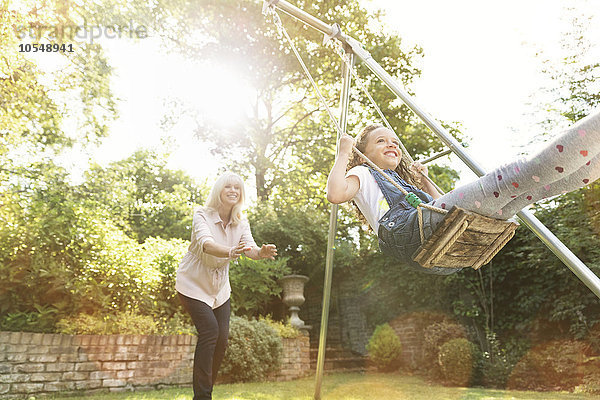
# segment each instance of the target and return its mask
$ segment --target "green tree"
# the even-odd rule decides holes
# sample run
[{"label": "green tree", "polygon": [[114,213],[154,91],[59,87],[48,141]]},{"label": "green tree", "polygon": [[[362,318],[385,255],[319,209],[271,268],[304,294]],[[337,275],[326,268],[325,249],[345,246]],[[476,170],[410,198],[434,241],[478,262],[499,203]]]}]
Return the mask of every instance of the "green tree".
[{"label": "green tree", "polygon": [[126,159],[114,162],[105,168],[94,164],[86,174],[82,188],[89,196],[87,200],[93,203],[90,207],[97,207],[106,210],[118,226],[141,243],[149,237],[190,239],[193,207],[203,203],[208,193],[207,185],[197,183],[182,170],[168,170],[166,158],[156,152],[145,150],[139,150]]},{"label": "green tree", "polygon": [[[251,1],[203,1],[200,6],[204,12],[197,14],[198,4],[185,4],[177,13],[186,29],[196,30],[205,41],[185,40],[177,29],[169,34],[180,50],[192,57],[238,65],[257,92],[252,115],[231,128],[211,124],[199,115],[198,137],[211,144],[213,152],[223,157],[229,165],[255,177],[258,199],[263,200],[311,202],[316,206],[324,206],[322,192],[328,170],[333,162],[336,133],[292,54],[282,41],[274,25],[261,14],[261,5]],[[382,13],[369,14],[357,1],[316,1],[308,0],[295,5],[332,24],[334,19],[344,21],[344,30],[365,43],[386,70],[404,84],[409,85],[419,74],[412,61],[422,54],[420,48],[404,49],[400,37],[382,33],[375,27]],[[340,61],[335,52],[318,44],[322,39],[318,34],[283,14],[284,22],[310,69],[316,77],[331,106],[338,102],[340,83]],[[366,82],[375,98],[388,114],[391,123],[403,136],[408,148],[415,154],[426,154],[441,147],[440,142],[401,105],[394,101],[395,97],[381,84],[367,77]],[[364,106],[364,97],[359,93],[354,93],[350,125],[351,130],[373,118],[374,111]],[[225,129],[226,133],[214,134]]]},{"label": "green tree", "polygon": [[[544,58],[542,71],[550,80],[550,84],[542,89],[549,99],[548,103],[539,106],[547,117],[542,121],[543,126],[552,128],[561,122],[573,123],[584,117],[600,104],[600,92],[598,84],[600,80],[600,63],[593,56],[592,49],[594,45],[589,38],[589,30],[593,23],[592,17],[578,14],[574,8],[565,8],[565,19],[570,19],[571,30],[565,32],[560,41],[560,53],[554,58]],[[540,52],[540,56],[544,56],[544,52]]]},{"label": "green tree", "polygon": [[[43,161],[45,155],[53,155],[77,142],[86,144],[106,135],[108,124],[116,113],[109,85],[111,70],[99,45],[82,42],[75,42],[68,35],[60,38],[64,44],[72,45],[73,51],[57,52],[56,68],[44,65],[29,53],[18,52],[23,36],[37,36],[33,40],[38,43],[51,44],[57,42],[50,39],[52,28],[81,25],[85,18],[85,4],[49,1],[42,4],[24,3],[15,8],[6,0],[0,6],[0,125],[0,185],[6,184],[9,175],[20,174],[19,166],[25,169],[34,156]],[[69,130],[64,129],[69,124]]]}]

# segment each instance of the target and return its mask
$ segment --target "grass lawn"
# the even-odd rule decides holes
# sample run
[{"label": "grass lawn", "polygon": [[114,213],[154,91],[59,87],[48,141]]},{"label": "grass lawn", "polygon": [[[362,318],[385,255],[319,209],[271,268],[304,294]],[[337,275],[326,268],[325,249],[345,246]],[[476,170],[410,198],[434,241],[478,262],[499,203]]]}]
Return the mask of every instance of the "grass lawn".
[{"label": "grass lawn", "polygon": [[[394,374],[370,373],[365,374],[355,373],[325,375],[321,392],[323,400],[406,400],[501,400],[590,400],[599,396],[595,395],[586,395],[557,392],[532,392],[493,390],[474,388],[453,388],[430,384],[419,378]],[[219,385],[214,388],[213,400],[313,400],[315,377],[310,377],[290,382],[271,382]],[[112,394],[104,393],[91,396],[68,397],[64,396],[44,397],[44,399],[121,400],[192,400],[192,388],[173,389]]]}]

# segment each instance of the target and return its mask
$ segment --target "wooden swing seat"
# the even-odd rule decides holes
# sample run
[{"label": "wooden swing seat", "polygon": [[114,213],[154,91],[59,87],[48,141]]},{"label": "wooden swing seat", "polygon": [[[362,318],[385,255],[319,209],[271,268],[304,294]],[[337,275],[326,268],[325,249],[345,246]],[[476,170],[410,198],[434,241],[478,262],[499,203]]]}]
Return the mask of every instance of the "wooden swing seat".
[{"label": "wooden swing seat", "polygon": [[412,259],[425,268],[439,267],[452,268],[470,267],[476,269],[488,263],[509,240],[513,237],[518,224],[515,222],[499,220],[474,213],[454,206],[446,216],[429,239],[419,247]]}]

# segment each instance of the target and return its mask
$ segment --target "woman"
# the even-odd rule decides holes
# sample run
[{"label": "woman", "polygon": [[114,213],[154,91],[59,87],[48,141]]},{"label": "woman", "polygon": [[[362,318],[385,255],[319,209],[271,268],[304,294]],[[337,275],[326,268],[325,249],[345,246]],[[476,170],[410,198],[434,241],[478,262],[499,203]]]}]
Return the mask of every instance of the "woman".
[{"label": "woman", "polygon": [[[356,147],[397,183],[430,205],[449,210],[455,205],[470,211],[493,218],[507,220],[527,205],[545,198],[578,189],[600,178],[600,109],[578,122],[558,136],[535,155],[502,165],[474,181],[442,195],[427,181],[420,182],[419,174],[427,175],[427,168],[417,163],[409,167],[402,156],[396,134],[383,126],[367,126],[356,140]],[[449,274],[460,270],[449,268],[422,268],[410,258],[421,244],[416,209],[408,204],[403,193],[375,170],[365,165],[352,151],[353,138],[345,134],[340,139],[338,155],[329,175],[327,186],[328,200],[334,204],[353,200],[378,237],[380,248],[384,254],[394,257],[423,272],[439,274]],[[443,219],[445,215],[425,209],[423,213],[424,234],[427,239]]]},{"label": "woman", "polygon": [[190,315],[199,335],[194,356],[193,373],[194,400],[211,399],[213,386],[226,349],[229,329],[230,303],[229,262],[244,254],[253,259],[273,259],[277,255],[276,246],[271,244],[263,244],[261,248],[257,247],[252,236],[248,222],[242,215],[245,195],[243,180],[236,174],[229,172],[218,178],[212,189],[205,207],[196,210],[193,217],[191,241],[188,251],[180,263],[177,274],[175,287],[186,310]]}]

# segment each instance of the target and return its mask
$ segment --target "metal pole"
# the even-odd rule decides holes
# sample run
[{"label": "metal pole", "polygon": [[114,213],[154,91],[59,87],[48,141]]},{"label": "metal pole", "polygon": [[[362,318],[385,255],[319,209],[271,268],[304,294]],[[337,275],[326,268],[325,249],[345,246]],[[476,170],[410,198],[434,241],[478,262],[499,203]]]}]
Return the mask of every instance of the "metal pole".
[{"label": "metal pole", "polygon": [[452,150],[448,149],[441,152],[439,153],[429,157],[428,158],[423,160],[419,160],[420,163],[425,164],[433,161],[439,158],[452,153]]},{"label": "metal pole", "polygon": [[[321,390],[324,368],[329,311],[330,307],[330,298],[332,282],[333,263],[335,244],[335,237],[337,229],[337,220],[338,204],[333,204],[331,209],[325,270],[323,302],[318,352],[314,399],[321,400]],[[349,103],[351,79],[352,77],[350,69],[343,63],[343,84],[340,101],[341,105],[340,127],[345,133],[347,125],[347,118]],[[353,65],[355,58],[351,52],[350,61]]]},{"label": "metal pole", "polygon": [[330,36],[334,32],[335,32],[332,26],[322,21],[317,18],[284,0],[265,0],[269,3],[275,7],[280,9],[285,12],[317,30],[326,35]]},{"label": "metal pole", "polygon": [[[412,97],[373,59],[369,52],[364,49],[361,43],[346,34],[339,32],[331,26],[306,13],[284,0],[280,0],[273,4],[287,13],[329,36],[335,34],[338,39],[350,47],[355,56],[362,60],[376,76],[380,79],[437,135],[469,168],[479,176],[485,175],[485,171],[465,150],[460,143],[423,109],[417,105]],[[568,268],[572,270],[575,274],[600,299],[600,279],[580,260],[534,216],[525,209],[517,214],[524,222],[542,241]]]}]

